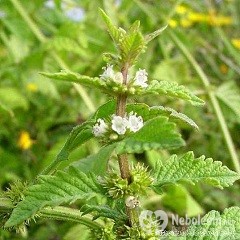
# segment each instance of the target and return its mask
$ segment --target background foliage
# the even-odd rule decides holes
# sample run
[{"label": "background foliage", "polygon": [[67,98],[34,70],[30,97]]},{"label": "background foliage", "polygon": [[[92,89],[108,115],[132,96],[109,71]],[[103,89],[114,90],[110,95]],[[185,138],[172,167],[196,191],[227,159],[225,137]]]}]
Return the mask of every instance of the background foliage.
[{"label": "background foliage", "polygon": [[[181,124],[181,132],[186,141],[186,146],[177,151],[151,151],[133,156],[133,161],[137,159],[154,168],[154,158],[168,159],[171,153],[184,153],[192,149],[196,156],[204,155],[222,162],[232,170],[236,170],[236,160],[240,152],[240,92],[239,88],[240,60],[240,38],[238,29],[240,24],[240,8],[237,0],[207,1],[162,1],[124,0],[120,1],[108,0],[104,1],[90,0],[75,1],[67,0],[46,1],[38,0],[33,1],[1,0],[0,5],[0,159],[1,164],[0,175],[1,191],[6,190],[12,182],[18,180],[30,182],[48,165],[59,151],[71,129],[76,125],[84,121],[102,104],[108,100],[105,95],[92,89],[83,89],[71,84],[54,81],[44,78],[38,72],[56,72],[62,69],[69,69],[84,75],[97,76],[101,73],[104,60],[100,57],[103,52],[113,52],[113,46],[98,12],[98,7],[102,7],[117,25],[127,27],[137,19],[141,20],[142,32],[149,33],[169,23],[168,29],[159,38],[154,40],[142,57],[139,67],[148,69],[150,78],[168,81],[176,81],[187,86],[206,102],[205,107],[193,107],[189,104],[180,100],[172,101],[163,97],[142,97],[139,101],[152,105],[162,105],[171,107],[192,117],[199,127],[199,132],[185,124]],[[156,199],[154,194],[146,199],[144,205],[150,209],[163,209],[182,215],[187,214],[193,216],[213,209],[220,210],[234,205],[239,206],[239,183],[222,191],[198,184],[194,185],[186,184],[173,187],[168,187],[164,195]],[[88,231],[79,225],[72,226],[68,223],[57,223],[53,221],[45,222],[41,219],[29,229],[28,233],[22,231],[20,235],[0,230],[0,239],[78,239],[81,233],[81,239],[88,238]],[[97,151],[100,145],[94,140],[90,140],[92,144],[87,144],[70,154],[70,161],[75,161]],[[235,147],[226,144],[226,132],[222,126],[225,121]],[[216,112],[211,93],[218,100],[221,109]],[[203,68],[204,76],[198,70]],[[194,64],[192,56],[199,65]],[[218,118],[222,113],[224,119]],[[59,168],[64,169],[64,163]]]}]

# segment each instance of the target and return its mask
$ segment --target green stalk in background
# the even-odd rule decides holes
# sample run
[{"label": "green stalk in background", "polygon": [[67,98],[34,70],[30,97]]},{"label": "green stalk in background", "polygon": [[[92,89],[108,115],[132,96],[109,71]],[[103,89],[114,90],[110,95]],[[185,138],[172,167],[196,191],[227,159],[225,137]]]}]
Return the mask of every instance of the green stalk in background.
[{"label": "green stalk in background", "polygon": [[[15,8],[27,24],[36,37],[40,42],[44,42],[48,40],[47,39],[30,17],[23,7],[21,3],[17,0],[10,0]],[[92,101],[89,97],[85,90],[81,85],[74,83],[73,84],[73,85],[75,89],[79,94],[91,113],[92,113],[96,110],[94,105]],[[56,61],[62,69],[66,70],[70,70],[69,66],[65,63],[57,53],[53,51],[50,52],[52,56]]]},{"label": "green stalk in background", "polygon": [[237,172],[240,173],[240,166],[239,161],[235,147],[228,128],[220,106],[216,96],[212,89],[209,81],[206,75],[200,66],[185,46],[173,31],[169,31],[169,35],[173,41],[186,58],[191,65],[193,67],[200,78],[207,92],[212,105],[218,120],[220,126],[229,152],[231,156],[234,167]]}]

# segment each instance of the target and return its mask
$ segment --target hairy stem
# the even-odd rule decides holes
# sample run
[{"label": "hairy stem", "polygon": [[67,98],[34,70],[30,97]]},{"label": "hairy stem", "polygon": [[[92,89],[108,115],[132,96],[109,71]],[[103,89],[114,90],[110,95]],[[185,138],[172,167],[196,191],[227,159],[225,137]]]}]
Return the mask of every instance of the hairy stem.
[{"label": "hairy stem", "polygon": [[[29,27],[36,37],[40,42],[45,42],[48,40],[47,39],[35,23],[30,17],[22,5],[22,3],[18,0],[10,0],[15,8]],[[90,111],[91,113],[95,111],[95,107],[92,101],[89,96],[86,92],[84,88],[80,85],[75,83],[73,83],[73,85],[75,89],[81,97],[84,102]],[[66,63],[61,58],[57,53],[52,50],[50,53],[52,56],[62,69],[68,70],[70,69]]]},{"label": "hairy stem", "polygon": [[[121,174],[121,176],[123,179],[127,179],[129,184],[131,183],[131,176],[130,169],[128,161],[128,157],[127,154],[120,154],[122,155],[118,155],[118,161]],[[117,105],[116,114],[119,116],[124,117],[126,110],[127,96],[125,95],[119,95],[117,99]],[[130,208],[126,206],[126,212],[128,216],[129,220],[129,223],[127,223],[131,226],[137,221],[136,217],[137,215],[137,213],[135,209],[130,209]],[[126,64],[122,69],[121,71],[123,76],[123,84],[127,85],[128,70],[129,66]]]},{"label": "hairy stem", "polygon": [[[131,181],[131,177],[128,160],[127,154],[123,154],[118,156],[118,160],[121,174],[121,177],[128,180],[129,184]],[[119,95],[117,101],[117,105],[116,114],[119,116],[124,117],[126,110],[127,96],[125,95]],[[122,69],[123,80],[123,84],[126,84],[127,82],[128,69],[128,65],[126,64]]]},{"label": "hairy stem", "polygon": [[84,225],[92,229],[100,230],[103,226],[89,218],[85,217],[82,217],[79,210],[73,209],[71,208],[58,206],[53,208],[49,207],[45,208],[40,211],[40,216],[44,218],[52,219],[57,220],[70,221],[83,224]]}]

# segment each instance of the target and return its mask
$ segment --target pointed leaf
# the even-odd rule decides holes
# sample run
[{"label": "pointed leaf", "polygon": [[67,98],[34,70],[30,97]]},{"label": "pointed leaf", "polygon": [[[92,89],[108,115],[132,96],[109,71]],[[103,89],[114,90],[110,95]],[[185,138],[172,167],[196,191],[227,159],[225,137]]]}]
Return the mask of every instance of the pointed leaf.
[{"label": "pointed leaf", "polygon": [[120,52],[121,58],[121,62],[123,63],[127,63],[130,65],[132,65],[141,52],[143,52],[143,51],[145,47],[145,43],[144,38],[140,32],[134,32],[125,36],[121,41],[119,45]]},{"label": "pointed leaf", "polygon": [[189,101],[191,104],[196,105],[203,105],[204,103],[205,102],[193,94],[183,86],[181,85],[179,85],[175,82],[161,81],[153,80],[147,88],[143,91],[137,94],[143,95],[141,94],[155,94],[164,95],[172,97],[178,98]]},{"label": "pointed leaf", "polygon": [[120,39],[122,38],[125,33],[126,32],[123,29],[115,27],[111,20],[107,15],[101,8],[100,11],[100,12],[103,19],[107,26],[108,30],[109,33],[111,37],[115,43],[116,44],[118,44]]},{"label": "pointed leaf", "polygon": [[186,181],[194,184],[201,181],[219,188],[227,187],[233,184],[236,180],[240,178],[238,174],[230,170],[226,166],[222,166],[222,163],[218,161],[214,161],[210,158],[205,159],[204,155],[198,158],[195,158],[193,152],[189,152],[182,156],[183,157],[178,157],[174,155],[166,162],[162,163],[160,160],[156,164],[156,171],[155,178],[156,182],[152,185],[160,187],[165,184],[173,183],[177,183],[181,181]]},{"label": "pointed leaf", "polygon": [[97,77],[93,78],[69,71],[66,71],[64,70],[58,73],[45,73],[43,72],[41,73],[42,75],[51,79],[59,80],[64,81],[77,83],[85,85],[92,88],[94,86],[100,89],[105,89],[106,83],[99,78]]},{"label": "pointed leaf", "polygon": [[167,25],[163,27],[145,36],[145,40],[147,44],[148,43],[154,39],[155,38],[159,36],[168,26],[169,25]]},{"label": "pointed leaf", "polygon": [[24,200],[19,203],[13,211],[12,214],[4,227],[10,227],[18,225],[35,215],[38,211],[44,207],[49,206],[54,206],[69,202],[73,202],[79,199],[87,199],[101,193],[101,186],[96,184],[96,180],[89,176],[76,169],[71,166],[67,172],[60,171],[59,170],[55,176],[41,176],[39,183],[30,187]]}]

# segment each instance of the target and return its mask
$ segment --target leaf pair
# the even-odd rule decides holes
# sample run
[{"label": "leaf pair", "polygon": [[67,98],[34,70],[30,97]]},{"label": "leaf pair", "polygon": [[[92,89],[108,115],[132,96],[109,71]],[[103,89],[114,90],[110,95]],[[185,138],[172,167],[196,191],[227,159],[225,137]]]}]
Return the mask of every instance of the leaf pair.
[{"label": "leaf pair", "polygon": [[61,71],[63,72],[53,74],[49,73],[41,73],[42,75],[51,79],[59,80],[64,81],[78,83],[92,88],[94,85],[98,89],[110,95],[115,96],[119,94],[126,94],[130,96],[155,95],[161,95],[169,97],[172,97],[188,101],[193,105],[203,105],[204,101],[199,98],[192,93],[188,89],[181,85],[179,85],[175,82],[161,81],[154,80],[150,82],[149,86],[147,88],[133,87],[128,88],[128,87],[114,82],[110,83],[103,80],[97,77],[93,78],[68,71]]}]

